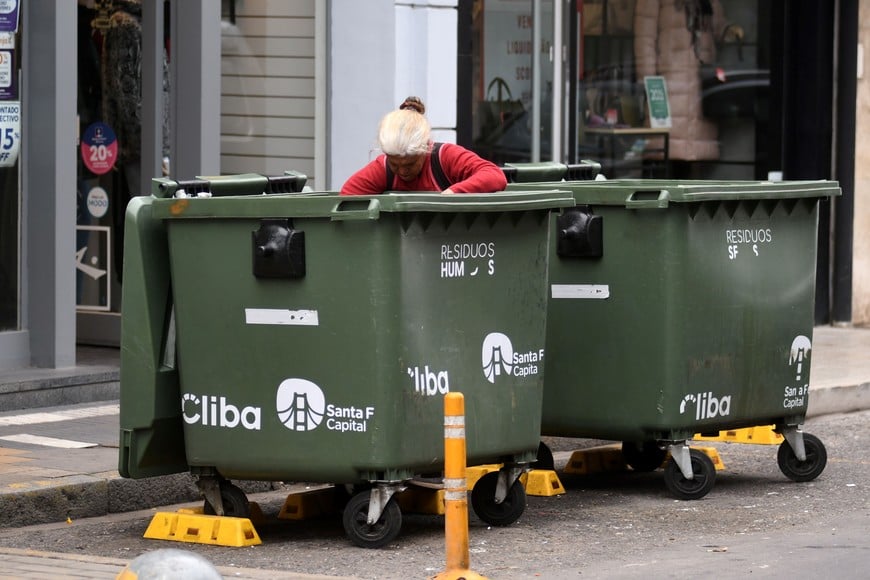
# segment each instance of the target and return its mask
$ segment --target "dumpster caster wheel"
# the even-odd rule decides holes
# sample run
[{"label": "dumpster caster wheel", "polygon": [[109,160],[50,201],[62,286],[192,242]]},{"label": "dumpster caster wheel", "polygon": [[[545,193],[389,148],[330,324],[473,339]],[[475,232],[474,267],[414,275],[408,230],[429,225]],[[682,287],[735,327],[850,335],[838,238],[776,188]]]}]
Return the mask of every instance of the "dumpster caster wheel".
[{"label": "dumpster caster wheel", "polygon": [[353,496],[348,502],[343,511],[343,523],[347,537],[356,545],[365,548],[380,548],[394,540],[399,534],[402,524],[402,516],[401,511],[395,501],[388,501],[378,521],[373,526],[367,523],[371,491],[367,490]]},{"label": "dumpster caster wheel", "polygon": [[[251,514],[249,502],[245,493],[240,487],[228,482],[222,482],[220,485],[220,493],[224,511],[224,515],[230,517],[249,518]],[[203,513],[209,515],[215,515],[216,512],[213,506],[206,500],[203,507]]]},{"label": "dumpster caster wheel", "polygon": [[531,464],[532,469],[551,470],[555,470],[555,464],[553,454],[551,450],[547,444],[541,441],[538,448],[536,461]]},{"label": "dumpster caster wheel", "polygon": [[516,480],[501,503],[495,503],[495,495],[498,482],[499,472],[490,472],[479,479],[472,489],[471,496],[472,508],[479,518],[490,525],[499,526],[507,526],[518,520],[525,510],[526,504],[526,494],[525,489],[520,481]]},{"label": "dumpster caster wheel", "polygon": [[622,456],[627,465],[631,467],[634,471],[643,472],[650,472],[655,470],[662,466],[667,456],[667,450],[662,448],[655,441],[645,441],[641,444],[631,441],[624,441],[622,444]]},{"label": "dumpster caster wheel", "polygon": [[684,477],[678,465],[673,459],[669,460],[665,468],[665,483],[669,491],[679,499],[688,500],[699,499],[707,495],[714,485],[716,476],[715,467],[711,459],[704,452],[691,448],[690,455],[693,475],[693,479],[689,480]]},{"label": "dumpster caster wheel", "polygon": [[803,438],[806,461],[798,461],[795,453],[790,444],[786,441],[780,444],[777,455],[778,466],[784,475],[795,482],[806,482],[815,479],[825,468],[827,460],[826,448],[816,436],[804,433]]}]

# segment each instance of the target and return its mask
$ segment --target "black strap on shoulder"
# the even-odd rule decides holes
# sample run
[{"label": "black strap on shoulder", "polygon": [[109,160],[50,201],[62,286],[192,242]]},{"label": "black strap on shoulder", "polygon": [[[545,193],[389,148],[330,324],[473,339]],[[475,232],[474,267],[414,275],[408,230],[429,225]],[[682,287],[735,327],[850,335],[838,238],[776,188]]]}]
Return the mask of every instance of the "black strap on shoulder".
[{"label": "black strap on shoulder", "polygon": [[391,191],[393,186],[394,176],[393,172],[390,167],[388,160],[385,155],[384,161],[385,165],[386,177],[386,183],[384,191]]},{"label": "black strap on shoulder", "polygon": [[[452,185],[443,171],[440,160],[440,149],[443,143],[435,142],[432,149],[430,162],[434,178],[441,191],[447,189]],[[385,157],[386,183],[385,191],[391,191],[393,187],[394,175]]]},{"label": "black strap on shoulder", "polygon": [[431,164],[433,176],[441,191],[447,189],[452,185],[443,171],[440,160],[440,150],[443,143],[437,142],[433,144],[431,156]]}]

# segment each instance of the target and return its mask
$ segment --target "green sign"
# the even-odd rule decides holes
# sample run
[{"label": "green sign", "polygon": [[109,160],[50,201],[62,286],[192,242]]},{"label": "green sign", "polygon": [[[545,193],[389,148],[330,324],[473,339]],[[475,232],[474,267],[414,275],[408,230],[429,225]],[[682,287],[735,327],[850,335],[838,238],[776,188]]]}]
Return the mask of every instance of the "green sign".
[{"label": "green sign", "polygon": [[664,77],[660,76],[645,76],[644,81],[650,119],[650,127],[655,128],[667,128],[671,127],[671,119],[666,82]]}]

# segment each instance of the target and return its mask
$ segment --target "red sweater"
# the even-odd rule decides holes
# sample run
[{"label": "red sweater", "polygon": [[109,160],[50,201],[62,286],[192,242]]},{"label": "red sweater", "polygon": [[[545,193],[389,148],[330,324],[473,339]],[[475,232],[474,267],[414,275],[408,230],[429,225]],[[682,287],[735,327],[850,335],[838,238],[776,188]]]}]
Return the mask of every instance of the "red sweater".
[{"label": "red sweater", "polygon": [[[493,163],[481,158],[475,153],[456,144],[442,143],[440,150],[440,161],[443,172],[451,184],[450,189],[455,193],[485,193],[503,190],[507,184],[503,171]],[[432,173],[431,155],[427,154],[420,174],[413,181],[407,182],[394,175],[392,187],[386,187],[386,156],[381,154],[349,178],[340,190],[340,195],[360,195],[379,194],[385,191],[441,191]]]}]

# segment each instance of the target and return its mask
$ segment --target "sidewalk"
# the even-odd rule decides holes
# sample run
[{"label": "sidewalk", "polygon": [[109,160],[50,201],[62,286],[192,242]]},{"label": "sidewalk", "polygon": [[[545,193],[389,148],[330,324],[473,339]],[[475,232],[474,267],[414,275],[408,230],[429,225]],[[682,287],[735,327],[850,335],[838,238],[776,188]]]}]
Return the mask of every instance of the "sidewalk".
[{"label": "sidewalk", "polygon": [[[119,425],[117,393],[110,385],[118,376],[118,349],[91,349],[75,369],[19,371],[0,375],[0,528],[55,522],[199,500],[200,496],[191,476],[185,473],[141,480],[124,479],[117,474]],[[809,416],[870,409],[870,329],[846,328],[824,326],[815,328],[811,362]],[[31,407],[39,407],[39,384],[56,386],[50,400],[66,396],[53,407],[30,408],[4,406],[2,395],[12,393],[20,402],[31,396]],[[268,491],[268,484],[245,482],[247,492]],[[89,380],[96,384],[96,393],[107,393],[106,398],[94,398],[85,388]]]}]

